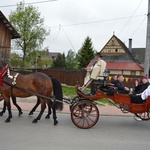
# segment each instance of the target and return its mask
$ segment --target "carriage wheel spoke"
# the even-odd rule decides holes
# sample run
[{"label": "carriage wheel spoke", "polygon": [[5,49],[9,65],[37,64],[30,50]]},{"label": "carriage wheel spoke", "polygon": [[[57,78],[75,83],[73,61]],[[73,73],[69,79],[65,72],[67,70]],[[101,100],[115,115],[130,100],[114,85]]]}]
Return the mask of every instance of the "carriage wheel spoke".
[{"label": "carriage wheel spoke", "polygon": [[96,106],[96,105],[89,101],[85,100],[83,101],[81,101],[76,104],[72,109],[71,116],[71,118],[73,122],[77,127],[86,129],[89,128],[90,128],[96,124],[99,118],[99,112],[97,107]]},{"label": "carriage wheel spoke", "polygon": [[136,113],[135,115],[143,120],[149,120],[150,119],[149,112],[145,112],[143,113]]}]

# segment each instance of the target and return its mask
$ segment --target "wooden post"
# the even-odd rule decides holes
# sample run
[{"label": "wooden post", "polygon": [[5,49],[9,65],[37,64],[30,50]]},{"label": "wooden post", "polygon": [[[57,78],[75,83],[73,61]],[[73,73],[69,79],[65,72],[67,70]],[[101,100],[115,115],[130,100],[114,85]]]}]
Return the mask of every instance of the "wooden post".
[{"label": "wooden post", "polygon": [[148,0],[148,10],[147,19],[148,17],[147,22],[147,30],[146,45],[145,58],[144,71],[144,75],[147,75],[149,77],[150,62],[150,0]]}]

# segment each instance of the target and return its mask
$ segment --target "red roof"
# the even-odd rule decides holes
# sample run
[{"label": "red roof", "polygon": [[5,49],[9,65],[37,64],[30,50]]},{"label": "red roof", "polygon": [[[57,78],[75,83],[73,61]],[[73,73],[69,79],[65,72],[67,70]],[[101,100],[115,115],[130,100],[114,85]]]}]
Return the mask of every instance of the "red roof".
[{"label": "red roof", "polygon": [[107,64],[106,68],[109,70],[135,70],[133,71],[140,70],[144,70],[144,68],[138,64],[134,62],[107,62]]}]

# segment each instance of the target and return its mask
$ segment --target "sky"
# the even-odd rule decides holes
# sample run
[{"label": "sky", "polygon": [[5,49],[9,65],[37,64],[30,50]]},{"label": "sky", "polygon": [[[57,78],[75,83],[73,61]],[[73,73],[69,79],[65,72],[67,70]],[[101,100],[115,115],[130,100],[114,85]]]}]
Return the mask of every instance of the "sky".
[{"label": "sky", "polygon": [[[93,46],[96,51],[100,51],[103,47],[108,41],[114,33],[122,42],[124,42],[128,48],[128,42],[129,38],[132,38],[132,48],[139,48],[146,47],[146,42],[147,20],[148,4],[148,0],[23,0],[27,3],[38,2],[43,2],[41,3],[33,3],[34,6],[37,7],[39,12],[41,12],[41,17],[45,18],[45,25],[50,31],[50,35],[46,37],[46,40],[44,41],[43,48],[48,47],[50,52],[59,52],[67,54],[67,53],[71,48],[76,54],[84,42],[86,37],[89,36],[92,40]],[[8,19],[10,12],[15,10],[17,6],[8,6],[11,5],[15,5],[21,1],[19,0],[12,0],[14,1],[6,0],[0,0],[0,9]]]}]

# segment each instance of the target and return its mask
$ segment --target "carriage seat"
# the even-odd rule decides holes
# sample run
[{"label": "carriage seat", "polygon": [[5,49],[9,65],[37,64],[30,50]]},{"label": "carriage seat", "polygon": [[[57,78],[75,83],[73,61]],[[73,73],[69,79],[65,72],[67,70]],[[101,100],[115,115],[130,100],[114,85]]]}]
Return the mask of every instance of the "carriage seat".
[{"label": "carriage seat", "polygon": [[102,80],[94,80],[93,84],[98,85],[103,85],[104,81]]},{"label": "carriage seat", "polygon": [[106,83],[106,86],[111,87],[116,87],[115,84],[111,83]]},{"label": "carriage seat", "polygon": [[102,91],[107,93],[105,94],[112,95],[114,91],[115,93],[118,89],[114,84],[110,83],[106,83],[106,84],[98,88]]},{"label": "carriage seat", "polygon": [[[95,80],[93,83],[96,85],[103,85],[104,83],[104,81],[102,80]],[[112,87],[116,87],[115,84],[111,83],[106,83],[105,86]]]}]

